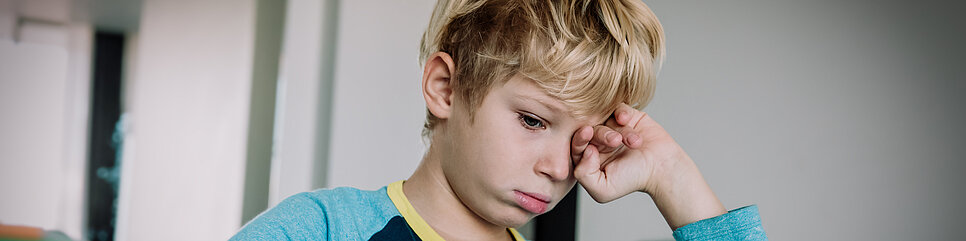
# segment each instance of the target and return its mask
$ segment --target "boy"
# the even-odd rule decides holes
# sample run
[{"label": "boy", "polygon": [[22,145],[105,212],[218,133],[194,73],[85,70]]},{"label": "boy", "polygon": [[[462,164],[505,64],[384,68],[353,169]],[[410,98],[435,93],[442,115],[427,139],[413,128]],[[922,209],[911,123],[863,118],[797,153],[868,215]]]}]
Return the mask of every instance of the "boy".
[{"label": "boy", "polygon": [[408,178],[373,192],[343,187],[294,195],[250,222],[232,239],[363,240],[524,240],[513,228],[525,224],[528,220],[553,208],[578,181],[597,202],[605,203],[639,190],[650,195],[679,240],[766,239],[755,206],[727,212],[698,171],[693,161],[651,117],[635,108],[643,108],[652,97],[657,69],[663,57],[663,30],[653,13],[638,0],[507,1],[493,0],[439,0],[422,43],[420,60],[423,64],[422,91],[428,111],[423,135],[430,139],[430,146],[417,170]]}]

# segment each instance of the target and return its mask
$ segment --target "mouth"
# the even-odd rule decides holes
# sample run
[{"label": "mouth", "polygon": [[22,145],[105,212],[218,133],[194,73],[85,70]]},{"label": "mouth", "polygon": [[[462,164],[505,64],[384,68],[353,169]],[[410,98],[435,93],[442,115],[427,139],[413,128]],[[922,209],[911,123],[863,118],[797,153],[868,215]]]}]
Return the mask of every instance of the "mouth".
[{"label": "mouth", "polygon": [[535,214],[541,214],[547,211],[548,206],[551,199],[546,195],[534,193],[523,192],[518,190],[514,190],[515,200],[519,206],[528,211]]}]

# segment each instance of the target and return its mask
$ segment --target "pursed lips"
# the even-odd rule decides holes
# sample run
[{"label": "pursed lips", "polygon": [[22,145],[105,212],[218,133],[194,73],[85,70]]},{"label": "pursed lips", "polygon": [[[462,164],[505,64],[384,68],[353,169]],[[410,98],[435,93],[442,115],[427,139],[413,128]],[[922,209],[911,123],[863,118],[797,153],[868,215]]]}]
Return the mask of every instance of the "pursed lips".
[{"label": "pursed lips", "polygon": [[537,193],[524,192],[519,190],[515,190],[515,200],[519,206],[528,211],[535,214],[541,214],[546,212],[551,199],[550,196]]}]

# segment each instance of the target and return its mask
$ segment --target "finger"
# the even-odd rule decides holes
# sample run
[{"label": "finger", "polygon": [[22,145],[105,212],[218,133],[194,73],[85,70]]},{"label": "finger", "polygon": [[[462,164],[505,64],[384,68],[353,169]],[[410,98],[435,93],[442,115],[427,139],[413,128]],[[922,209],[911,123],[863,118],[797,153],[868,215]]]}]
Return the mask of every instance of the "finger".
[{"label": "finger", "polygon": [[593,145],[589,145],[584,151],[581,157],[581,162],[574,168],[574,176],[582,185],[590,187],[596,187],[597,185],[598,178],[602,177],[601,164],[597,148]]},{"label": "finger", "polygon": [[600,203],[605,203],[614,200],[612,192],[608,186],[607,172],[603,171],[602,165],[598,151],[594,145],[589,145],[585,150],[580,164],[575,167],[574,172],[575,177],[581,184],[594,200]]},{"label": "finger", "polygon": [[622,102],[614,113],[614,118],[613,118],[618,126],[629,126],[633,127],[636,122],[640,120],[644,113]]},{"label": "finger", "polygon": [[624,126],[625,125],[629,122],[630,118],[630,113],[622,108],[620,108],[624,106],[622,105],[618,107],[618,108],[614,113],[612,118],[611,119],[615,120],[616,124],[620,126]]},{"label": "finger", "polygon": [[641,147],[643,143],[642,139],[635,129],[629,128],[623,128],[620,132],[623,138],[623,144],[629,148],[635,149]]},{"label": "finger", "polygon": [[584,126],[577,130],[572,138],[571,147],[571,153],[572,161],[576,164],[579,160],[585,149],[590,142],[593,136],[593,128],[589,126]]},{"label": "finger", "polygon": [[612,128],[620,133],[623,138],[622,140],[624,145],[630,148],[639,148],[643,143],[642,138],[638,132],[637,134],[637,126],[646,115],[646,113],[637,110],[625,104],[621,103],[618,108],[614,113],[614,116],[605,121],[604,125]]},{"label": "finger", "polygon": [[593,139],[589,142],[597,147],[599,152],[604,153],[609,153],[619,148],[622,144],[622,140],[623,138],[620,132],[616,131],[610,127],[602,125],[598,125],[593,127],[594,134]]}]

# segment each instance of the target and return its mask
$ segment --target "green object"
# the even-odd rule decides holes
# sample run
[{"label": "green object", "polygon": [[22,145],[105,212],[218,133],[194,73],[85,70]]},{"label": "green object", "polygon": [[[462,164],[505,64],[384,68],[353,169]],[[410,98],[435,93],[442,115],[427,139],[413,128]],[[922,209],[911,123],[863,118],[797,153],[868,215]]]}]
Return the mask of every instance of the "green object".
[{"label": "green object", "polygon": [[44,233],[44,237],[41,239],[15,239],[3,237],[0,237],[0,241],[73,241],[67,235],[59,231],[45,231]]}]

